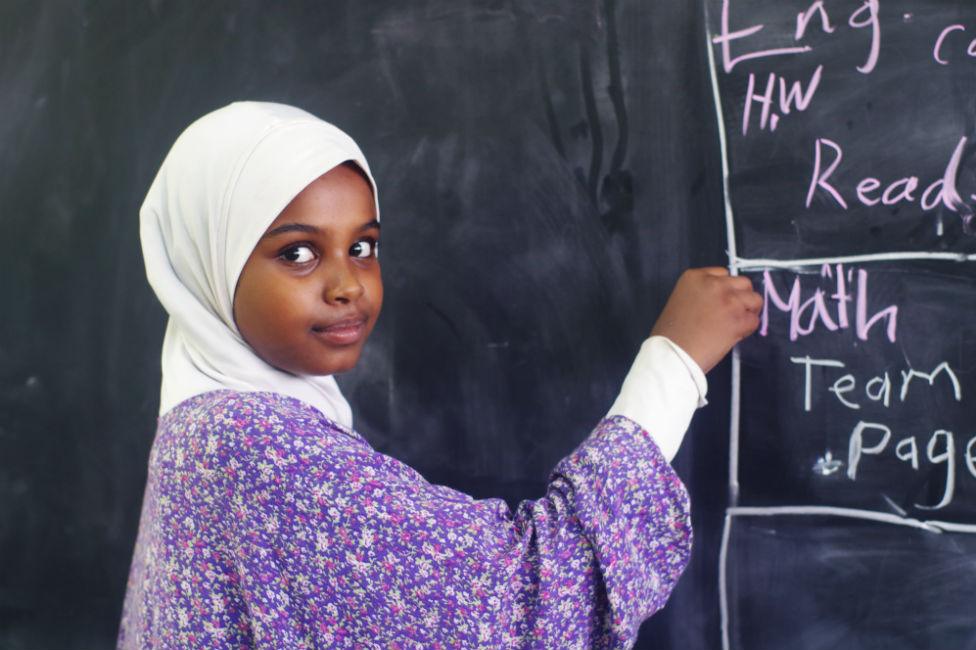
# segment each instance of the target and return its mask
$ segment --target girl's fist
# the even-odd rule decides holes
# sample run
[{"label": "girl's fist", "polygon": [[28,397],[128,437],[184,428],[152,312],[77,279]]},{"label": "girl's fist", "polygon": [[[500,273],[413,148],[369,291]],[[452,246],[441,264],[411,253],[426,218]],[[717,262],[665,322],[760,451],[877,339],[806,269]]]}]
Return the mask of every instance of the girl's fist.
[{"label": "girl's fist", "polygon": [[754,291],[750,279],[742,276],[730,276],[728,271],[720,266],[686,270],[677,282],[652,331],[652,335],[663,335],[680,347],[706,372],[716,365],[731,349],[735,344],[756,330],[763,301],[762,297]]}]

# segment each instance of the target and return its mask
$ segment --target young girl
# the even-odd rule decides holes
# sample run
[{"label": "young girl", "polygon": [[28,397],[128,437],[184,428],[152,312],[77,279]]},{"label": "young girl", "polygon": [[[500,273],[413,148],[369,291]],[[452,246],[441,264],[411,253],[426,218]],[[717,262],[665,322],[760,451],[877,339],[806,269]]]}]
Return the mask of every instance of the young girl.
[{"label": "young girl", "polygon": [[346,134],[302,110],[278,104],[239,102],[210,113],[188,127],[170,150],[141,208],[141,233],[148,279],[170,317],[163,346],[160,414],[118,640],[118,648],[629,648],[642,621],[663,605],[689,557],[691,536],[687,492],[668,464],[695,409],[705,398],[705,372],[756,327],[761,300],[746,278],[730,278],[721,268],[690,271],[681,277],[650,338],[644,343],[615,403],[589,437],[553,470],[545,497],[521,503],[513,514],[501,499],[477,500],[443,486],[431,485],[405,464],[377,452],[352,429],[351,410],[331,375],[353,368],[381,310],[382,288],[377,250],[380,228],[376,187],[362,153]]}]

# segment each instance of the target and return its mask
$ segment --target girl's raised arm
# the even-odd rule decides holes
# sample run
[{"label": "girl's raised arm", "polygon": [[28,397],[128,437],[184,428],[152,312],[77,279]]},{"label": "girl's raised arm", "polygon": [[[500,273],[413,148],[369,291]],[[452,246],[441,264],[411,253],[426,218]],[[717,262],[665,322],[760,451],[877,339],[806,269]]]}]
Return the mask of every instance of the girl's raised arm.
[{"label": "girl's raised arm", "polygon": [[[603,420],[586,441],[554,468],[545,497],[521,503],[513,513],[501,499],[477,500],[443,486],[431,485],[405,464],[374,451],[356,435],[340,429],[297,400],[263,393],[229,393],[200,406],[201,434],[207,436],[199,458],[185,460],[209,469],[188,479],[197,498],[163,505],[179,518],[219,517],[227,555],[209,570],[237,584],[240,601],[228,603],[223,615],[210,618],[207,630],[225,630],[239,642],[247,635],[257,647],[462,647],[615,648],[630,645],[642,621],[663,605],[689,557],[691,538],[687,492],[658,449],[638,425],[621,416]],[[213,540],[195,540],[209,526],[185,524],[186,548],[213,547]],[[234,629],[233,620],[251,619],[250,630]],[[155,480],[184,481],[178,472]],[[214,580],[203,571],[187,580]]]}]

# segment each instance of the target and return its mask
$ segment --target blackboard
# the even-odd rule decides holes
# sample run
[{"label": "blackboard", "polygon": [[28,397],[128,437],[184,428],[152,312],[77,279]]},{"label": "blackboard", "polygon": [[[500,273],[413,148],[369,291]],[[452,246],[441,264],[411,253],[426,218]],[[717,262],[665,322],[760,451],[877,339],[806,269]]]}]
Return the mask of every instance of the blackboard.
[{"label": "blackboard", "polygon": [[897,0],[749,3],[733,0],[707,0],[707,42],[723,153],[729,264],[752,279],[766,300],[759,334],[740,347],[733,361],[728,504],[720,558],[722,648],[976,648],[976,631],[966,594],[973,575],[968,559],[976,546],[976,427],[971,391],[976,387],[976,229],[973,220],[976,197],[976,85],[976,9],[970,3]]},{"label": "blackboard", "polygon": [[[186,124],[210,110],[242,98],[293,103],[343,127],[361,144],[377,175],[383,212],[386,305],[359,368],[340,378],[363,434],[378,448],[415,466],[429,478],[472,493],[515,500],[540,496],[549,469],[582,439],[605,410],[676,278],[687,266],[725,263],[720,149],[704,43],[704,5],[626,0],[461,0],[292,2],[133,0],[9,0],[0,6],[0,299],[0,649],[112,648],[137,525],[156,413],[164,315],[145,282],[138,239],[137,210],[166,151]],[[715,648],[720,643],[718,562],[727,487],[728,364],[710,375],[711,406],[702,413],[675,464],[692,491],[697,544],[693,560],[666,610],[646,623],[638,647]]]}]

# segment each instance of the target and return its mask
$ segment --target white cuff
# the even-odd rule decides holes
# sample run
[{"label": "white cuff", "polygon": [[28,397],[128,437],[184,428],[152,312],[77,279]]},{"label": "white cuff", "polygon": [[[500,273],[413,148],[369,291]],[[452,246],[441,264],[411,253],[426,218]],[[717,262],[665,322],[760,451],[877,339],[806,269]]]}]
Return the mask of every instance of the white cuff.
[{"label": "white cuff", "polygon": [[678,450],[695,410],[706,404],[707,382],[701,369],[687,353],[664,336],[653,336],[644,341],[624,382],[617,398],[606,417],[622,415],[634,421],[647,431],[670,463]]}]

